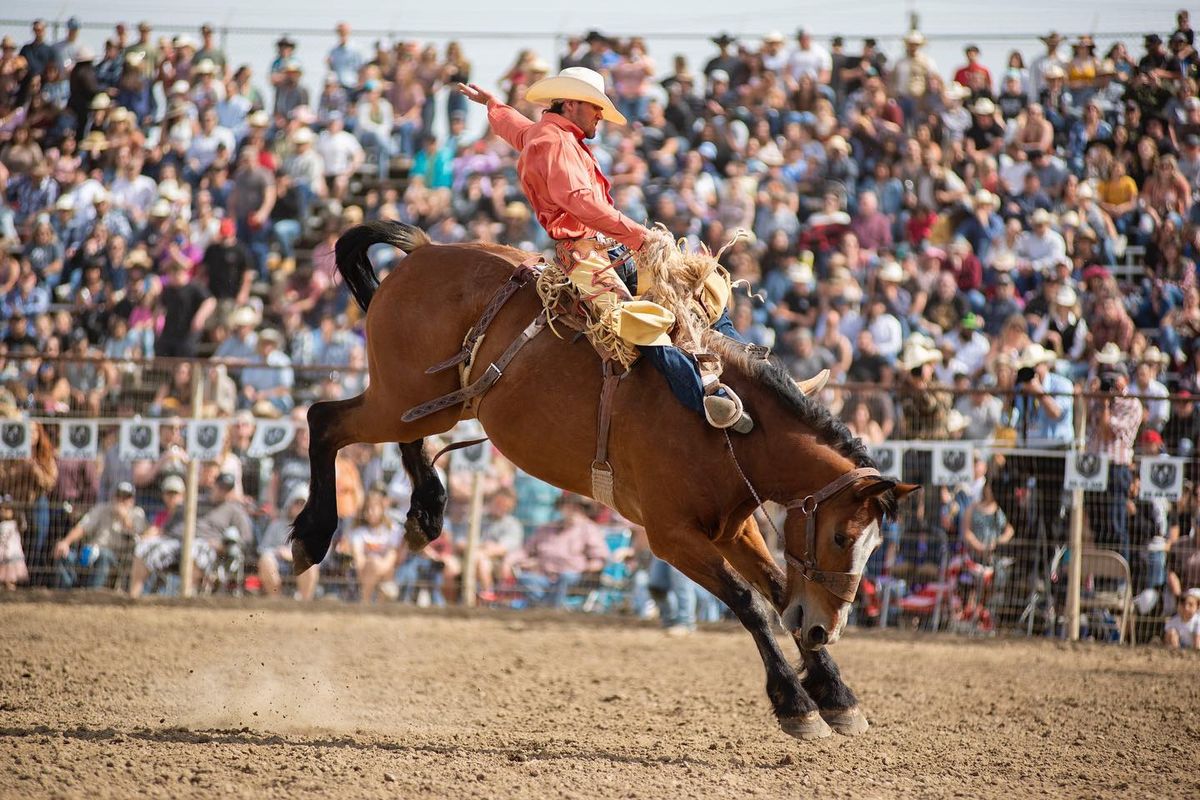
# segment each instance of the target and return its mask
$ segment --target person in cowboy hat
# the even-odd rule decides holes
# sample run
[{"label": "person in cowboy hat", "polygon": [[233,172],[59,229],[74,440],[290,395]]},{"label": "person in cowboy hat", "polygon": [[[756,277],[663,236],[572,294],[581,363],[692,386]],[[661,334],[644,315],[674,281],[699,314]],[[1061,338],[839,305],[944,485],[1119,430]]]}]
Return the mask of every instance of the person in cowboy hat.
[{"label": "person in cowboy hat", "polygon": [[723,32],[710,40],[719,47],[719,53],[707,62],[704,67],[703,72],[706,77],[710,76],[714,71],[720,70],[731,76],[741,71],[742,63],[736,52],[730,48],[737,43],[737,39]]},{"label": "person in cowboy hat", "polygon": [[1141,397],[1146,413],[1144,422],[1145,428],[1161,432],[1170,418],[1171,409],[1168,389],[1158,378],[1161,369],[1170,362],[1170,358],[1156,346],[1150,345],[1142,354],[1135,368],[1133,382],[1129,389],[1130,393]]},{"label": "person in cowboy hat", "polygon": [[609,195],[609,182],[584,140],[595,136],[601,120],[624,126],[626,120],[606,94],[602,75],[585,67],[569,67],[529,86],[525,100],[549,108],[535,123],[475,84],[458,84],[457,90],[471,101],[487,106],[490,127],[520,153],[517,165],[520,182],[542,226],[557,243],[558,263],[592,309],[620,339],[637,346],[663,374],[676,397],[693,411],[702,412],[713,426],[748,433],[753,424],[732,391],[722,387],[708,394],[697,365],[691,358],[672,345],[668,334],[675,321],[670,311],[654,303],[634,299],[613,269],[609,253],[611,239],[635,253],[648,243],[662,247],[665,233],[651,231],[616,210]]},{"label": "person in cowboy hat", "polygon": [[1064,66],[1058,54],[1058,49],[1065,38],[1056,32],[1052,31],[1047,35],[1039,38],[1046,46],[1047,52],[1033,61],[1030,67],[1029,74],[1030,83],[1029,90],[1029,97],[1037,99],[1045,86],[1045,71],[1052,65],[1060,69]]}]

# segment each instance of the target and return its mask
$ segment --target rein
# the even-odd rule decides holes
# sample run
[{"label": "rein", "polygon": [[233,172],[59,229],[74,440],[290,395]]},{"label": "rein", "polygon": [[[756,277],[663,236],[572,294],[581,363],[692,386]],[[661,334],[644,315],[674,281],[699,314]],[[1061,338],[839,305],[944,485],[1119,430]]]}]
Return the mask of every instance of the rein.
[{"label": "rein", "polygon": [[[816,492],[801,499],[787,502],[783,505],[788,511],[797,510],[806,517],[806,544],[804,558],[798,558],[788,550],[786,540],[770,517],[766,514],[766,520],[778,539],[783,545],[786,562],[799,570],[801,576],[806,580],[819,585],[831,594],[848,603],[853,601],[862,576],[862,572],[836,572],[816,569],[816,528],[817,514],[821,503],[836,496],[862,477],[880,477],[879,470],[865,466],[845,473]],[[724,431],[724,436],[735,467],[759,508],[765,503],[741,467],[728,432]]]}]

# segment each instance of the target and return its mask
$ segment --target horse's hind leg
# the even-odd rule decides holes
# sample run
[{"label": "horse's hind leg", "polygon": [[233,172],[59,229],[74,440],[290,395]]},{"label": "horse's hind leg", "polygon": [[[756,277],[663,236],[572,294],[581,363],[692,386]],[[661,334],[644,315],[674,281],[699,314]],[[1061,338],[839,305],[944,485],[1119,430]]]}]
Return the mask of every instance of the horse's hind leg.
[{"label": "horse's hind leg", "polygon": [[405,540],[411,552],[417,552],[439,536],[442,530],[444,508],[446,501],[446,492],[429,458],[424,451],[424,438],[412,442],[399,444],[402,464],[413,486],[405,530]]}]

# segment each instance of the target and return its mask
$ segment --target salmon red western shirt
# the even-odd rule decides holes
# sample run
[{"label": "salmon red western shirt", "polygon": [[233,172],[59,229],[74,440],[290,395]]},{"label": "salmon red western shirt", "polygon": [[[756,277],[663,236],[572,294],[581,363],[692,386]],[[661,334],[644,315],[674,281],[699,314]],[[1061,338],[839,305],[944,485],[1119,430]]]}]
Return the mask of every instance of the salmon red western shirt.
[{"label": "salmon red western shirt", "polygon": [[545,112],[539,121],[533,123],[510,106],[494,101],[488,104],[488,120],[493,130],[520,153],[516,167],[522,187],[544,229],[555,240],[591,238],[599,232],[635,250],[640,248],[648,230],[615,209],[609,193],[610,183],[603,174],[593,154],[585,144],[583,130],[559,114]]}]

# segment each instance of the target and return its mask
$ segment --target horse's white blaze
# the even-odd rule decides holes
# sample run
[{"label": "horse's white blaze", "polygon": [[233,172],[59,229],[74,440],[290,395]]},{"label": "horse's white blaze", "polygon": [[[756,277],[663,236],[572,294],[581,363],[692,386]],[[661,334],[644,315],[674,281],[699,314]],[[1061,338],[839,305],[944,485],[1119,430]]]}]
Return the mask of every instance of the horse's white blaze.
[{"label": "horse's white blaze", "polygon": [[854,544],[852,551],[852,560],[850,572],[856,574],[862,574],[865,569],[868,560],[882,539],[878,521],[872,521],[870,525],[865,528]]}]

